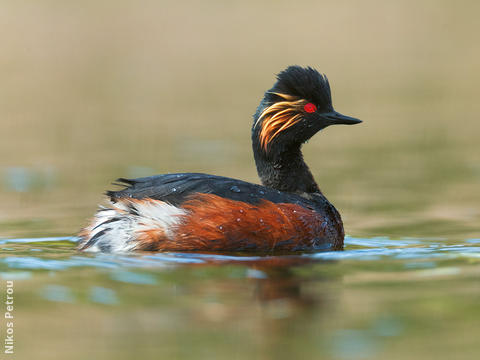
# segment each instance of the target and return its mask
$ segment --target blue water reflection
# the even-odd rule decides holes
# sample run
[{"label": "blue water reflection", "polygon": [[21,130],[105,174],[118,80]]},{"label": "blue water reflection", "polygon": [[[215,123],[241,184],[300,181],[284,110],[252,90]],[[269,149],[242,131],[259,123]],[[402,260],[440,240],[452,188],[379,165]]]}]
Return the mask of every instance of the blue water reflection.
[{"label": "blue water reflection", "polygon": [[108,305],[114,305],[118,303],[119,301],[118,299],[115,291],[111,289],[98,286],[95,286],[91,288],[90,293],[90,300],[95,303],[98,303]]},{"label": "blue water reflection", "polygon": [[56,302],[74,303],[76,300],[71,289],[65,286],[57,285],[47,285],[40,290],[40,294],[44,299]]},{"label": "blue water reflection", "polygon": [[[476,239],[469,239],[462,243],[454,243],[439,239],[408,239],[392,240],[385,238],[377,238],[367,239],[347,237],[345,241],[345,250],[281,256],[241,256],[213,254],[179,253],[125,254],[87,254],[79,253],[73,248],[77,238],[73,237],[18,239],[6,239],[0,240],[0,245],[9,245],[0,248],[5,251],[11,249],[12,254],[0,258],[0,263],[11,269],[63,270],[74,267],[118,268],[158,268],[182,265],[231,263],[235,262],[247,264],[251,262],[266,261],[273,258],[286,259],[293,259],[297,258],[328,261],[372,261],[384,259],[399,260],[404,261],[404,267],[410,269],[421,269],[432,268],[436,266],[436,261],[457,258],[476,259],[480,258],[480,241]],[[59,243],[72,250],[66,252],[66,257],[52,259],[48,257],[48,248],[50,243],[55,243],[54,249]],[[38,256],[18,254],[12,246],[21,246],[30,251],[34,243]],[[125,273],[124,280],[128,282],[144,281],[146,283],[155,283],[152,279],[136,281],[134,275]],[[121,277],[115,280],[123,281]]]}]

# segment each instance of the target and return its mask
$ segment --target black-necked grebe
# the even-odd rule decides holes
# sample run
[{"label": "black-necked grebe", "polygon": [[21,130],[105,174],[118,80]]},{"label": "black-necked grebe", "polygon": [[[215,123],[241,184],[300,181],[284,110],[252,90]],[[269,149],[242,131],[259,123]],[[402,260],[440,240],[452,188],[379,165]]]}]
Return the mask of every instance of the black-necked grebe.
[{"label": "black-necked grebe", "polygon": [[296,251],[323,249],[339,249],[343,247],[344,233],[343,224],[339,213],[320,191],[301,153],[301,146],[316,133],[330,125],[341,124],[358,124],[360,120],[340,114],[333,109],[329,84],[326,77],[310,67],[290,66],[279,74],[273,87],[266,92],[254,116],[252,131],[252,144],[257,170],[263,186],[221,176],[193,173],[168,174],[136,179],[118,179],[120,183],[126,186],[123,190],[107,192],[112,206],[100,208],[88,227],[81,231],[78,249],[86,251],[121,252],[138,250],[149,251],[247,251],[251,252]]}]

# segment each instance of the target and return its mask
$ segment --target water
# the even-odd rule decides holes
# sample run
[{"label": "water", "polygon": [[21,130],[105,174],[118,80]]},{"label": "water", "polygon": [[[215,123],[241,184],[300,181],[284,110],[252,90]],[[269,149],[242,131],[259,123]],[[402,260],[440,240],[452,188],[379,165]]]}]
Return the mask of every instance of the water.
[{"label": "water", "polygon": [[[345,251],[285,256],[243,256],[175,253],[123,255],[77,253],[74,248],[76,238],[6,239],[1,241],[0,274],[2,279],[14,279],[16,352],[21,359],[47,344],[60,358],[79,359],[98,357],[128,359],[133,357],[146,358],[212,359],[261,357],[267,359],[370,359],[423,357],[429,359],[449,358],[448,354],[461,350],[460,359],[473,359],[480,350],[477,336],[479,311],[480,239],[457,241],[430,239],[347,238]],[[36,353],[39,358],[48,358],[49,349]]]},{"label": "water", "polygon": [[[7,279],[13,280],[15,359],[268,359],[400,359],[475,359],[479,358],[480,240],[480,131],[478,91],[480,64],[478,1],[464,0],[461,7],[450,1],[306,1],[180,2],[171,0],[134,2],[109,0],[78,2],[5,0],[0,15],[0,285],[3,298]],[[88,222],[114,178],[181,172],[203,172],[258,182],[250,146],[251,117],[264,91],[272,85],[274,74],[290,64],[312,65],[329,76],[335,110],[364,120],[359,126],[328,128],[306,144],[304,156],[321,189],[342,214],[347,235],[345,251],[279,257],[185,254],[94,255],[75,252],[73,236]],[[1,342],[7,327],[1,320]],[[7,310],[2,298],[0,314]]]}]

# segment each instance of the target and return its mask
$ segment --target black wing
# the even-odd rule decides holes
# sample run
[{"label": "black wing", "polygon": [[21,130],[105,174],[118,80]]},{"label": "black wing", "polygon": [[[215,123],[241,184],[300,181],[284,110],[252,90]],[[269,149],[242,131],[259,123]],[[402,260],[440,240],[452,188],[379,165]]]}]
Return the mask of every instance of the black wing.
[{"label": "black wing", "polygon": [[114,203],[118,199],[128,197],[137,199],[148,198],[164,201],[176,206],[179,205],[191,195],[195,193],[199,193],[212,194],[237,201],[241,201],[253,204],[257,204],[262,200],[267,200],[276,203],[293,203],[312,208],[316,206],[310,201],[296,194],[282,192],[264,186],[226,177],[197,173],[178,173],[176,174],[165,174],[148,177],[133,179],[127,179],[121,178],[117,180],[119,185],[127,186],[126,188],[118,191],[107,191],[106,193]]}]

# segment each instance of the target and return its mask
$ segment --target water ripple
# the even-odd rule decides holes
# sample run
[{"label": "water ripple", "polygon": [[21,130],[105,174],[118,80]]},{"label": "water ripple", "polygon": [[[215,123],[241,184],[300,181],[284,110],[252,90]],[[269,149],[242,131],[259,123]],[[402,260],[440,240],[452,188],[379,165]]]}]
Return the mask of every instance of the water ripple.
[{"label": "water ripple", "polygon": [[[377,238],[360,238],[346,237],[344,251],[330,251],[295,255],[275,256],[241,256],[217,254],[179,253],[127,254],[83,254],[76,251],[73,245],[77,239],[73,237],[49,237],[51,238],[15,239],[6,239],[0,240],[0,245],[5,244],[16,247],[0,260],[0,265],[4,264],[10,269],[37,270],[63,270],[76,267],[88,267],[112,269],[117,268],[158,268],[185,265],[193,265],[213,263],[243,263],[278,260],[299,259],[317,261],[372,261],[382,259],[388,259],[409,261],[414,260],[419,260],[408,267],[413,268],[431,267],[425,265],[427,260],[461,258],[480,259],[480,239],[469,239],[462,243],[453,243],[440,239],[407,239],[393,240],[381,237]],[[46,243],[44,251],[38,252],[38,256],[23,256],[19,253],[31,250],[29,244],[35,244],[35,249],[42,248],[43,244],[38,243]],[[60,245],[68,250],[58,257],[54,250]],[[418,265],[420,260],[423,265]]]}]

